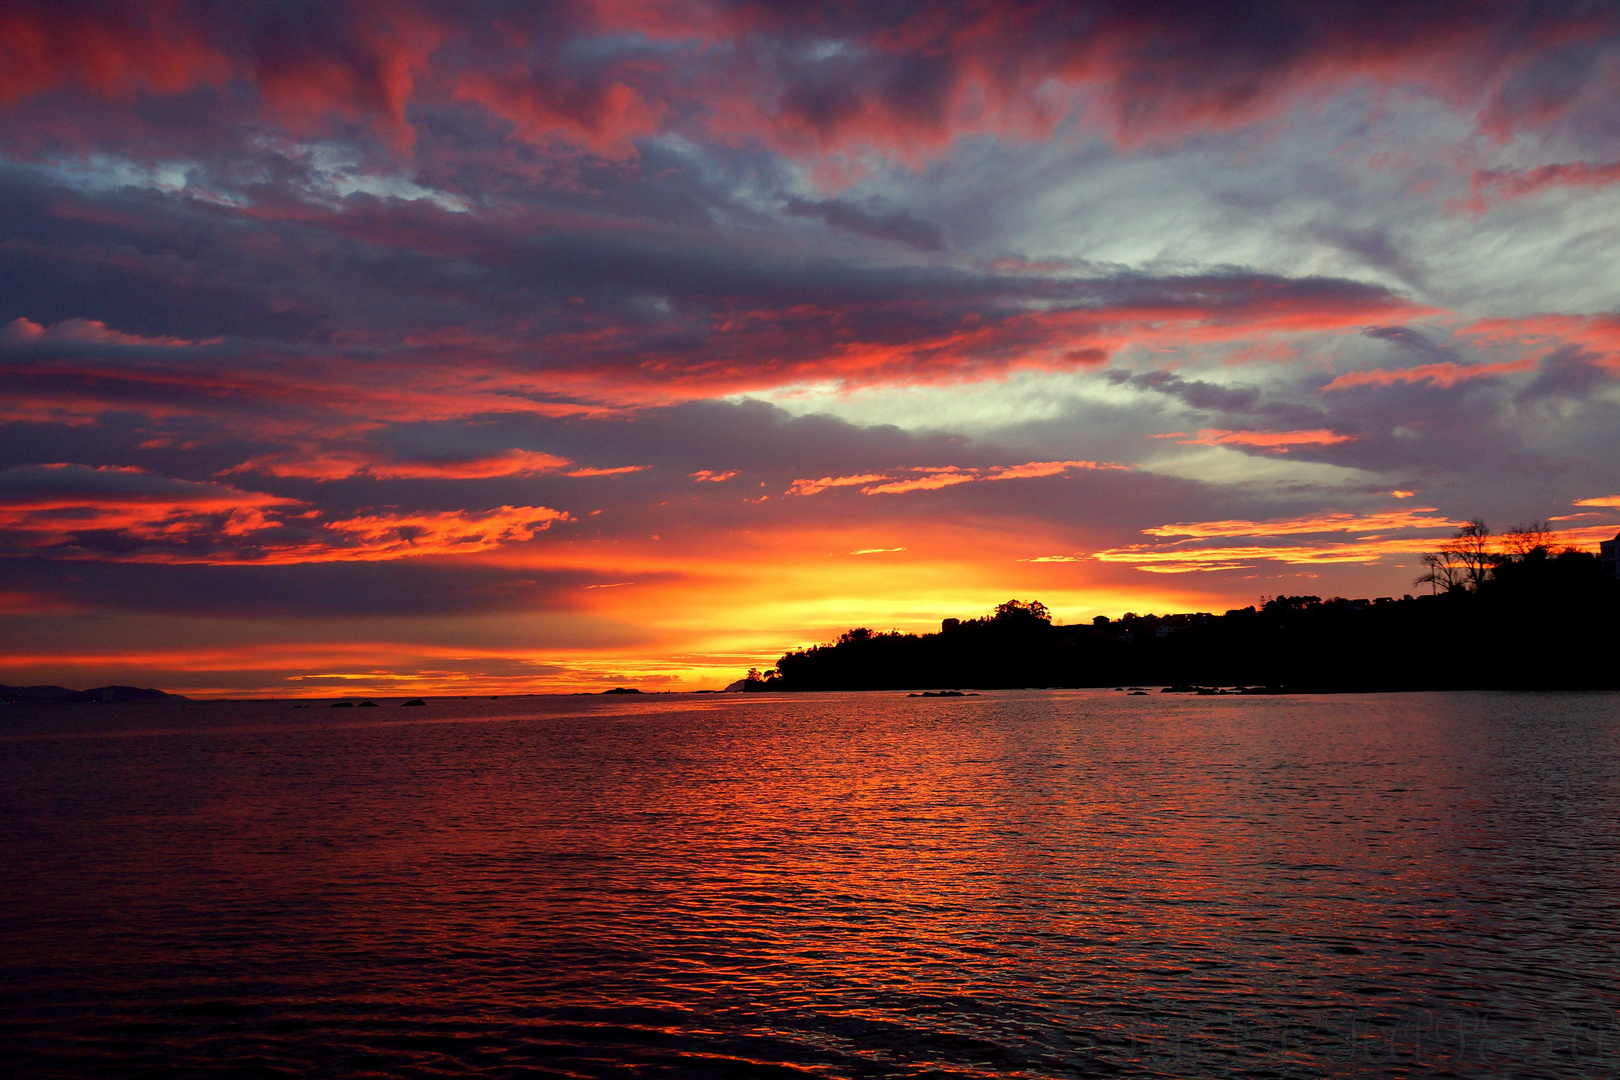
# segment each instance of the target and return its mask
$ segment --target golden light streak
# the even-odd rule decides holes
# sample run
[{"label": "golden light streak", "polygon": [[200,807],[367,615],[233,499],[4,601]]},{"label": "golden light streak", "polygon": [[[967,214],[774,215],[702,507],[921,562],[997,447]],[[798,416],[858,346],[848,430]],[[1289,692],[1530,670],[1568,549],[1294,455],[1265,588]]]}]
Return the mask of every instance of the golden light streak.
[{"label": "golden light streak", "polygon": [[1177,439],[1185,445],[1238,446],[1272,451],[1276,453],[1287,453],[1290,447],[1335,445],[1356,440],[1355,436],[1345,435],[1324,429],[1285,431],[1270,430],[1246,431],[1219,429],[1203,429],[1196,438]]},{"label": "golden light streak", "polygon": [[1434,507],[1418,507],[1367,514],[1339,512],[1303,517],[1262,521],[1234,520],[1207,522],[1182,522],[1142,530],[1148,536],[1202,538],[1245,536],[1269,536],[1340,532],[1366,534],[1391,530],[1453,528],[1463,523],[1443,517],[1432,517],[1438,510]]},{"label": "golden light streak", "polygon": [[949,466],[916,467],[884,473],[870,473],[845,476],[794,480],[784,495],[814,495],[833,488],[857,486],[863,495],[894,494],[938,489],[973,482],[1041,478],[1061,475],[1072,470],[1123,470],[1129,467],[1117,463],[1076,460],[1031,462],[1017,465],[980,468]]}]

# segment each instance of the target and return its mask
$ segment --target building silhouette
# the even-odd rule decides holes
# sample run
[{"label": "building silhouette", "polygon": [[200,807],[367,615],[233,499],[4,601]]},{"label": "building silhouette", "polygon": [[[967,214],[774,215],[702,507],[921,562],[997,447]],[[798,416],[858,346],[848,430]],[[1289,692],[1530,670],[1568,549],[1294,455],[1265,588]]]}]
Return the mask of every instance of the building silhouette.
[{"label": "building silhouette", "polygon": [[1620,534],[1616,534],[1615,539],[1600,542],[1600,560],[1605,573],[1612,578],[1620,579]]}]

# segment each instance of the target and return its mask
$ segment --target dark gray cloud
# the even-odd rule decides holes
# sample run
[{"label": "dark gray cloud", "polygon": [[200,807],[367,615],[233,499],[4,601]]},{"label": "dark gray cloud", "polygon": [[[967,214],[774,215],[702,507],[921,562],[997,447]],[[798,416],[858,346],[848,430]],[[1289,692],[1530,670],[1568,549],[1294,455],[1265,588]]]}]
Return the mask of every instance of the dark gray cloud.
[{"label": "dark gray cloud", "polygon": [[1400,351],[1428,363],[1454,363],[1462,359],[1457,348],[1436,343],[1418,330],[1405,326],[1378,326],[1364,330],[1365,336],[1390,343]]},{"label": "dark gray cloud", "polygon": [[1261,398],[1259,390],[1253,387],[1229,387],[1198,380],[1185,379],[1169,371],[1162,370],[1133,374],[1122,369],[1106,372],[1106,378],[1115,385],[1125,385],[1174,397],[1195,409],[1225,412],[1254,413]]},{"label": "dark gray cloud", "polygon": [[1516,395],[1515,400],[1523,405],[1551,399],[1564,399],[1580,402],[1589,401],[1599,388],[1616,383],[1616,373],[1612,368],[1602,365],[1600,356],[1575,345],[1567,345],[1552,351],[1540,359],[1534,377]]},{"label": "dark gray cloud", "polygon": [[943,231],[938,224],[922,220],[900,211],[871,208],[840,199],[831,199],[815,201],[793,198],[785,205],[784,210],[789,216],[820,219],[831,227],[859,235],[896,242],[926,252],[942,251],[945,245]]},{"label": "dark gray cloud", "polygon": [[[253,619],[359,619],[485,615],[577,606],[584,586],[601,581],[600,573],[459,565],[446,560],[403,560],[387,562],[249,566],[164,565],[36,558],[0,559],[0,590],[24,590],[39,598],[78,610]],[[669,575],[640,575],[647,581],[665,580]]]}]

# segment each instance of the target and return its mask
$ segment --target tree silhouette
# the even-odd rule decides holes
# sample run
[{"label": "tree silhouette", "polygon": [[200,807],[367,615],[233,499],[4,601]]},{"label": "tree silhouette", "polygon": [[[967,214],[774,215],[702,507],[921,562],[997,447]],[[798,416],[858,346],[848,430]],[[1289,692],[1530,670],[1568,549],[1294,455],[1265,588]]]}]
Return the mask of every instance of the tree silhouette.
[{"label": "tree silhouette", "polygon": [[1476,591],[1487,578],[1496,559],[1491,549],[1491,531],[1482,518],[1474,518],[1469,520],[1455,535],[1447,546],[1454,554],[1461,565],[1465,583]]},{"label": "tree silhouette", "polygon": [[1438,552],[1424,553],[1421,557],[1421,562],[1426,571],[1413,581],[1417,585],[1430,584],[1432,593],[1449,592],[1461,586],[1460,569],[1455,554],[1445,548]]},{"label": "tree silhouette", "polygon": [[1488,578],[1499,557],[1491,548],[1491,530],[1481,518],[1473,518],[1468,521],[1444,544],[1439,552],[1423,554],[1421,560],[1426,572],[1416,579],[1416,584],[1429,584],[1437,591],[1465,587],[1476,591]]},{"label": "tree silhouette", "polygon": [[1012,599],[997,606],[993,618],[1001,622],[1024,621],[1033,621],[1050,624],[1051,616],[1049,609],[1039,601],[1022,602],[1016,599]]},{"label": "tree silhouette", "polygon": [[1548,521],[1534,520],[1527,523],[1514,525],[1502,535],[1503,555],[1520,562],[1537,549],[1550,556],[1559,542],[1559,537]]}]

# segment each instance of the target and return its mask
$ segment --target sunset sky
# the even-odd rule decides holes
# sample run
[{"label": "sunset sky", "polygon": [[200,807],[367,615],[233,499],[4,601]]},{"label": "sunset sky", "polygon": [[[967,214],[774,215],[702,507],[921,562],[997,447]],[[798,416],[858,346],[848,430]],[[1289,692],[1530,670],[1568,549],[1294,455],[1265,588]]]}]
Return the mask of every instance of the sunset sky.
[{"label": "sunset sky", "polygon": [[1126,612],[1225,611],[1280,592],[1366,597],[1416,592],[1417,557],[1476,514],[1496,528],[1543,517],[1584,548],[1620,531],[1620,14],[1614,3],[792,3],[6,2],[0,26],[0,682],[155,686],[180,693],[275,696],[712,688],[854,625],[920,631],[1016,597],[1042,600],[1065,623]]}]

